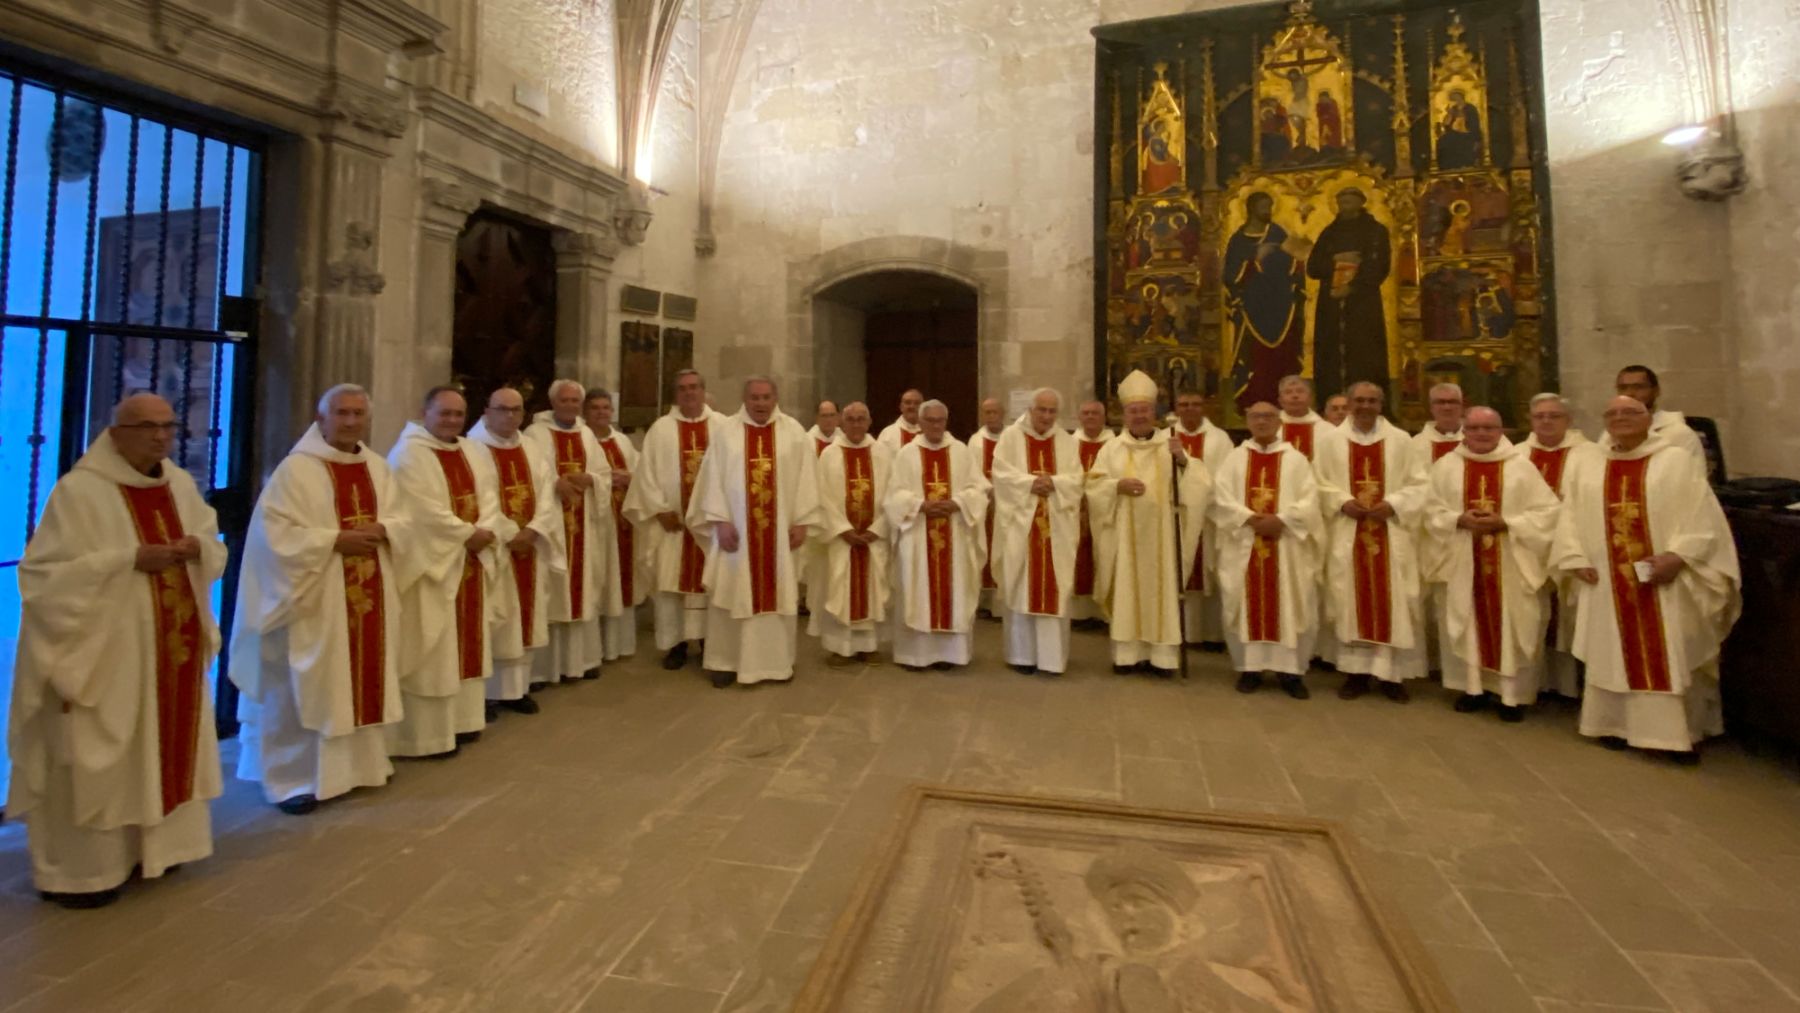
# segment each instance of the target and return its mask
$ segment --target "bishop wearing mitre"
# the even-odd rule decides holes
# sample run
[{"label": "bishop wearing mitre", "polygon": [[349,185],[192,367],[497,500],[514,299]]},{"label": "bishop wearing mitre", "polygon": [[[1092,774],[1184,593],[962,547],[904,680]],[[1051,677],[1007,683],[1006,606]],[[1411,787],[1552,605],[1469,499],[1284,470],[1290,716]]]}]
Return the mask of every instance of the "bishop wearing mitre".
[{"label": "bishop wearing mitre", "polygon": [[[1570,460],[1597,452],[1593,443],[1578,429],[1572,428],[1568,402],[1559,394],[1544,392],[1533,397],[1529,404],[1531,431],[1523,450],[1554,493],[1561,499],[1564,475],[1568,473]],[[1570,651],[1575,627],[1573,579],[1565,574],[1552,574],[1540,592],[1548,620],[1546,648],[1539,656],[1537,683],[1539,689],[1573,700],[1582,696],[1578,662]]]},{"label": "bishop wearing mitre", "polygon": [[720,424],[703,462],[686,519],[695,538],[710,546],[705,581],[709,594],[703,664],[716,688],[792,679],[797,635],[799,550],[818,521],[818,487],[815,471],[816,455],[803,427],[777,410],[777,384],[763,376],[745,381],[741,411]]},{"label": "bishop wearing mitre", "polygon": [[970,663],[972,627],[980,593],[980,576],[985,558],[984,520],[989,502],[988,485],[970,448],[948,433],[948,407],[933,398],[918,407],[919,435],[901,448],[892,471],[890,491],[882,506],[894,534],[895,600],[892,610],[894,660],[915,672],[928,666],[945,670]]},{"label": "bishop wearing mitre", "polygon": [[539,413],[523,435],[551,462],[557,476],[555,492],[563,515],[564,571],[551,584],[548,597],[549,645],[535,656],[534,681],[549,684],[567,680],[599,678],[603,655],[598,621],[603,596],[602,569],[612,550],[613,518],[610,506],[611,477],[609,464],[581,414],[586,389],[576,380],[560,379],[551,382],[548,392],[551,409]]},{"label": "bishop wearing mitre", "polygon": [[649,580],[639,548],[643,540],[625,511],[625,502],[641,455],[628,437],[614,425],[615,408],[612,394],[601,388],[590,388],[585,394],[583,415],[609,465],[610,476],[610,507],[614,536],[601,563],[600,584],[601,589],[600,618],[603,657],[606,662],[635,655],[638,608],[647,597]]},{"label": "bishop wearing mitre", "polygon": [[490,635],[493,669],[485,695],[499,707],[521,714],[538,714],[539,706],[530,695],[536,655],[549,644],[548,595],[553,581],[563,579],[566,564],[563,553],[564,521],[556,490],[557,474],[542,444],[522,438],[524,402],[519,390],[502,386],[491,394],[481,420],[467,434],[489,456],[496,476],[498,505],[512,532],[496,554],[494,623]]},{"label": "bishop wearing mitre", "polygon": [[487,449],[462,436],[467,404],[458,389],[442,385],[427,392],[420,421],[408,422],[387,458],[402,509],[411,521],[411,546],[419,575],[402,595],[401,682],[404,712],[401,721],[385,727],[390,755],[412,757],[446,756],[478,738],[486,723],[486,681],[493,671],[489,627],[497,610],[498,545],[517,534],[516,526],[501,513],[496,475]]},{"label": "bishop wearing mitre", "polygon": [[[1189,641],[1218,645],[1223,639],[1220,603],[1209,552],[1217,553],[1210,525],[1203,525],[1203,530],[1191,533],[1184,531],[1184,552],[1191,552],[1193,558],[1185,564],[1190,575],[1183,587],[1183,606],[1185,610],[1185,629]],[[1170,435],[1189,457],[1204,462],[1211,470],[1220,465],[1233,446],[1230,436],[1207,418],[1207,397],[1199,390],[1191,388],[1175,392],[1175,422]]]},{"label": "bishop wearing mitre", "polygon": [[1322,446],[1314,462],[1324,527],[1326,620],[1333,635],[1335,666],[1346,678],[1338,693],[1343,700],[1364,696],[1374,680],[1389,699],[1403,703],[1409,698],[1404,681],[1426,676],[1420,553],[1415,540],[1423,518],[1427,488],[1424,471],[1415,463],[1412,437],[1383,417],[1384,390],[1372,382],[1357,382],[1348,389],[1351,416],[1337,429],[1338,439]]},{"label": "bishop wearing mitre", "polygon": [[1516,723],[1537,697],[1537,675],[1547,617],[1539,592],[1548,579],[1548,556],[1559,514],[1559,501],[1527,456],[1504,437],[1499,412],[1486,406],[1467,410],[1461,444],[1431,470],[1426,515],[1433,567],[1426,579],[1443,587],[1446,621],[1441,645],[1444,687],[1461,691],[1455,709],[1467,714],[1495,702],[1500,719]]},{"label": "bishop wearing mitre", "polygon": [[242,561],[230,651],[229,676],[241,691],[238,777],[261,783],[266,798],[293,816],[312,812],[318,803],[358,788],[384,785],[393,772],[382,727],[402,718],[399,648],[402,635],[402,592],[416,577],[407,520],[386,461],[364,445],[371,403],[364,388],[342,383],[320,397],[317,419],[267,481],[251,517]]},{"label": "bishop wearing mitre", "polygon": [[[1104,621],[1094,597],[1095,567],[1094,542],[1088,503],[1084,493],[1079,511],[1079,532],[1074,565],[1074,575],[1069,612],[1072,620],[1079,625],[1101,625]],[[1083,470],[1084,488],[1101,450],[1115,435],[1106,424],[1106,405],[1099,401],[1089,401],[1080,405],[1077,413],[1078,427],[1074,432],[1078,457]]]},{"label": "bishop wearing mitre", "polygon": [[674,672],[689,661],[689,643],[704,638],[707,612],[705,573],[707,561],[705,550],[683,521],[688,512],[701,465],[718,428],[726,419],[707,406],[705,380],[696,370],[683,369],[674,378],[675,406],[647,430],[638,467],[624,502],[624,512],[648,543],[640,549],[647,559],[657,650],[664,652],[662,667]]},{"label": "bishop wearing mitre", "polygon": [[1571,460],[1563,482],[1564,499],[1550,567],[1576,577],[1576,625],[1572,652],[1587,665],[1580,732],[1616,749],[1631,747],[1665,751],[1681,762],[1697,762],[1694,744],[1723,731],[1718,682],[1718,650],[1742,608],[1739,562],[1726,518],[1707,482],[1703,460],[1651,431],[1651,413],[1639,400],[1623,395],[1609,401],[1604,420],[1609,441],[1598,452]]},{"label": "bishop wearing mitre", "polygon": [[1133,370],[1118,386],[1125,428],[1102,448],[1087,479],[1086,491],[1095,539],[1095,598],[1109,619],[1114,673],[1142,670],[1165,678],[1178,669],[1183,641],[1180,589],[1192,581],[1196,542],[1200,538],[1213,486],[1207,464],[1188,456],[1166,430],[1156,427],[1156,383],[1140,370]]},{"label": "bishop wearing mitre", "polygon": [[869,435],[871,416],[866,403],[852,402],[844,406],[832,443],[818,458],[819,516],[811,559],[809,635],[819,637],[831,668],[879,662],[879,641],[886,619],[890,586],[891,527],[880,505],[888,495],[894,452]]},{"label": "bishop wearing mitre", "polygon": [[208,800],[221,793],[218,747],[205,674],[220,645],[209,592],[227,564],[215,517],[192,478],[167,458],[179,423],[167,402],[153,394],[135,394],[116,406],[112,424],[55,487],[19,564],[20,627],[13,673],[9,751],[14,765],[6,814],[26,824],[33,880],[43,898],[76,909],[110,904],[136,867],[146,880],[213,853]]},{"label": "bishop wearing mitre", "polygon": [[1085,480],[1074,439],[1056,424],[1061,405],[1059,393],[1044,387],[1034,393],[1027,418],[1003,430],[994,453],[992,473],[994,524],[993,543],[998,550],[996,603],[1002,618],[1007,663],[1021,674],[1059,675],[1067,669],[1070,623],[1068,611]]},{"label": "bishop wearing mitre", "polygon": [[1309,666],[1319,607],[1316,599],[1323,534],[1314,471],[1300,452],[1283,440],[1279,410],[1273,405],[1259,401],[1245,411],[1250,438],[1232,450],[1215,474],[1211,513],[1219,546],[1218,573],[1223,600],[1226,641],[1241,692],[1255,692],[1265,671],[1274,671],[1287,694],[1299,700],[1310,696],[1302,679]]}]

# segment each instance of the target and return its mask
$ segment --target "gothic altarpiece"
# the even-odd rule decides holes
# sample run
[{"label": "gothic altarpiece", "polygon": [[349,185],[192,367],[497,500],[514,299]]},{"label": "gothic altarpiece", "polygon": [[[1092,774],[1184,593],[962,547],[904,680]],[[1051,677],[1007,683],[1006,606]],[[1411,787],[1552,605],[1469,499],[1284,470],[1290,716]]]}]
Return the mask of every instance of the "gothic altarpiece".
[{"label": "gothic altarpiece", "polygon": [[1414,425],[1426,419],[1426,393],[1435,381],[1460,382],[1472,403],[1498,406],[1511,424],[1523,423],[1528,397],[1555,381],[1553,327],[1546,307],[1549,289],[1535,14],[1528,1],[1403,6],[1297,1],[1286,5],[1209,12],[1099,29],[1098,88],[1097,216],[1104,247],[1097,275],[1097,383],[1116,406],[1116,384],[1133,368],[1145,369],[1169,392],[1192,385],[1212,394],[1218,421],[1236,425],[1249,403],[1275,399],[1278,380],[1294,372],[1312,376],[1323,398],[1365,378],[1384,384],[1391,415]]}]

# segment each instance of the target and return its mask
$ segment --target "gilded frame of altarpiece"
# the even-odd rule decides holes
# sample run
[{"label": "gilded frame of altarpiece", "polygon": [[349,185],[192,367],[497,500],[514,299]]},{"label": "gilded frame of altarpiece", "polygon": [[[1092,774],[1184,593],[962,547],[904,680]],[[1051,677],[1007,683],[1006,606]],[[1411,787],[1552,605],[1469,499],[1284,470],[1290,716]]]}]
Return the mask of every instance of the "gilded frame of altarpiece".
[{"label": "gilded frame of altarpiece", "polygon": [[1211,395],[1215,421],[1237,426],[1248,404],[1273,399],[1281,377],[1297,373],[1314,378],[1320,400],[1369,379],[1386,388],[1389,415],[1414,426],[1427,419],[1426,394],[1436,381],[1459,382],[1471,403],[1497,406],[1510,424],[1522,424],[1531,395],[1556,385],[1537,9],[1530,0],[1480,0],[1470,3],[1299,0],[1099,27],[1096,91],[1095,383],[1117,418],[1116,387],[1134,367],[1158,379],[1167,409],[1174,390],[1196,387]]}]

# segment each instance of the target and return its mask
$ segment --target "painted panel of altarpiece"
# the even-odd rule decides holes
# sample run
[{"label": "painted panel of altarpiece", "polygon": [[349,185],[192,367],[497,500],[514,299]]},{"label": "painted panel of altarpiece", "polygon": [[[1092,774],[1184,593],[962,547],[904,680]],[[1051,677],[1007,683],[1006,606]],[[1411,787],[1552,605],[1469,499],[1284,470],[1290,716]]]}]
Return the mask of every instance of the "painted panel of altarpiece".
[{"label": "painted panel of altarpiece", "polygon": [[1497,406],[1510,423],[1522,422],[1529,397],[1555,381],[1536,10],[1530,0],[1450,3],[1298,2],[1230,9],[1099,28],[1096,219],[1103,253],[1096,270],[1096,382],[1116,407],[1116,385],[1134,367],[1156,377],[1165,394],[1190,386],[1212,395],[1216,420],[1236,425],[1248,404],[1274,399],[1282,376],[1312,376],[1322,399],[1366,379],[1386,388],[1390,414],[1415,425],[1426,418],[1426,392],[1438,381],[1460,382],[1472,403]]}]

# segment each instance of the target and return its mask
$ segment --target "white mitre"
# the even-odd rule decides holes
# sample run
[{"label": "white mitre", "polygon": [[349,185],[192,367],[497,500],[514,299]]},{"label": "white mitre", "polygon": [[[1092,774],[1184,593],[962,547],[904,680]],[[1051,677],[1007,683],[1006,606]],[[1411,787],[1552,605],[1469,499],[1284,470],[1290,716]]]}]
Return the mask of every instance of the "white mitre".
[{"label": "white mitre", "polygon": [[1118,394],[1122,405],[1141,402],[1154,403],[1158,394],[1158,389],[1154,380],[1148,375],[1140,370],[1134,370],[1119,383]]}]

